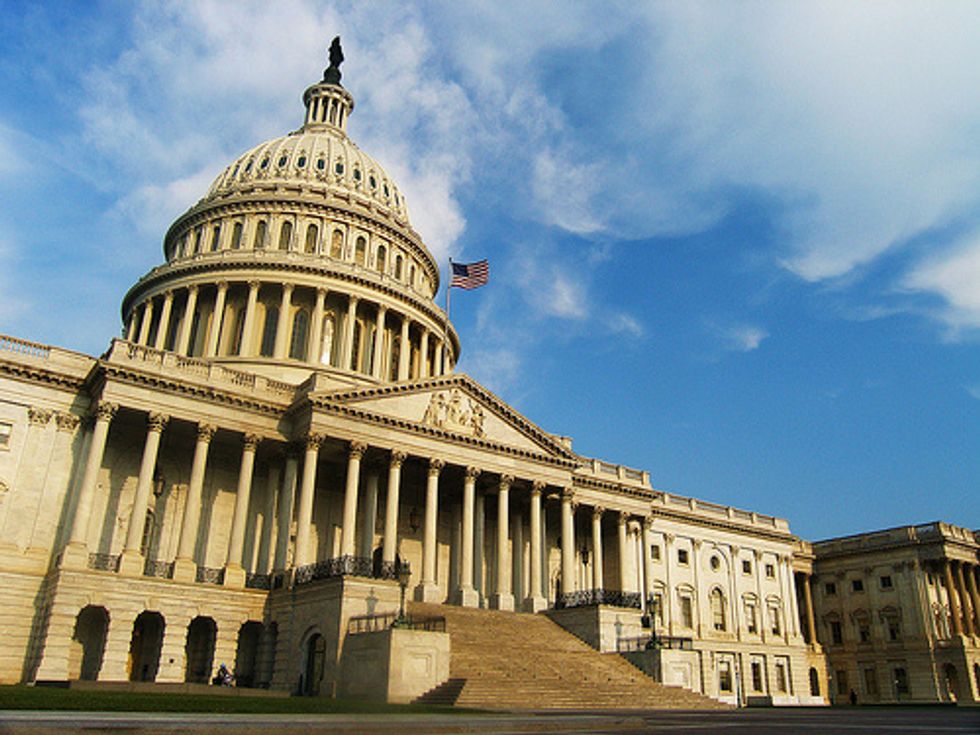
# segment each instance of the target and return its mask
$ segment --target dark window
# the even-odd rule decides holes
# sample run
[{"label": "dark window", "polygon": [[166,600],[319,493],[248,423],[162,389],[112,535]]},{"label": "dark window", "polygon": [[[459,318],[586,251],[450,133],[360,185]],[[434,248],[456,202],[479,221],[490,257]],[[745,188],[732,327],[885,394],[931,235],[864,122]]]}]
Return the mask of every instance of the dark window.
[{"label": "dark window", "polygon": [[766,577],[771,579],[775,577],[775,566],[768,562],[765,566]]},{"label": "dark window", "polygon": [[297,163],[297,167],[300,168],[304,168],[307,160],[305,156],[302,155],[298,158]]},{"label": "dark window", "polygon": [[281,167],[287,166],[286,165],[288,161],[288,157],[285,155],[283,155],[279,158],[278,162],[278,166]]},{"label": "dark window", "polygon": [[319,158],[321,159],[318,159],[316,164],[316,168],[321,171],[325,169],[326,165],[325,161],[323,158]]},{"label": "dark window", "polygon": [[852,580],[852,592],[864,592],[863,580],[859,579],[854,579],[856,580]]},{"label": "dark window", "polygon": [[889,575],[885,575],[880,577],[880,585],[882,589],[891,589],[893,586],[892,579]]},{"label": "dark window", "polygon": [[335,164],[335,172],[337,175],[341,175],[344,173],[345,167],[343,162],[338,160]]},{"label": "dark window", "polygon": [[749,560],[742,560],[742,570],[744,574],[752,574],[752,562]]},{"label": "dark window", "polygon": [[659,544],[653,544],[650,548],[651,559],[655,561],[660,561],[661,557],[661,552]]},{"label": "dark window", "polygon": [[269,162],[269,158],[267,157],[262,160],[260,167],[262,169],[266,169],[268,166]]},{"label": "dark window", "polygon": [[264,325],[260,350],[260,355],[266,357],[270,357],[274,354],[278,317],[279,311],[278,307],[272,306],[266,309]]},{"label": "dark window", "polygon": [[678,549],[678,563],[680,564],[687,565],[689,558],[688,550],[684,549]]},{"label": "dark window", "polygon": [[895,690],[897,695],[906,695],[910,693],[908,674],[906,668],[899,667],[894,669]]},{"label": "dark window", "polygon": [[859,622],[858,625],[859,639],[861,643],[869,643],[871,640],[871,634],[870,625],[866,622]]},{"label": "dark window", "polygon": [[832,643],[836,645],[840,645],[843,643],[842,634],[842,627],[840,621],[830,621],[829,625],[830,627]]},{"label": "dark window", "polygon": [[827,582],[829,583],[825,583],[824,589],[826,596],[832,596],[836,595],[837,591],[836,587],[836,583],[832,582]]}]

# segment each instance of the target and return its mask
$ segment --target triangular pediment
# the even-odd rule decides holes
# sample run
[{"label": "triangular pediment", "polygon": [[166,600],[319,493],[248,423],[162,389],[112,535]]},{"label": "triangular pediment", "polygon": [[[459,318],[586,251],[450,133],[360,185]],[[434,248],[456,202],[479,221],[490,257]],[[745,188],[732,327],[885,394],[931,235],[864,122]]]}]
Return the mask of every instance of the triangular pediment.
[{"label": "triangular pediment", "polygon": [[383,418],[400,426],[426,433],[453,436],[568,461],[578,461],[577,456],[554,436],[544,431],[467,375],[454,375],[352,390],[311,394],[310,399],[314,404],[326,408],[332,405]]}]

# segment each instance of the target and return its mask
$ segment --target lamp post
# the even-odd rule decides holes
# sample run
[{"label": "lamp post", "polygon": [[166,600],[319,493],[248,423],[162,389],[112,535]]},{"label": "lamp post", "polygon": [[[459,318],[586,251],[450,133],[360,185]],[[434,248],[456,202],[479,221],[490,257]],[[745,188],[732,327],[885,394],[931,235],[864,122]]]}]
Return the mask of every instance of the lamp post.
[{"label": "lamp post", "polygon": [[400,587],[400,607],[398,617],[393,627],[402,627],[406,625],[405,607],[406,591],[410,581],[411,573],[409,565],[403,562],[399,562],[397,569],[397,574]]}]

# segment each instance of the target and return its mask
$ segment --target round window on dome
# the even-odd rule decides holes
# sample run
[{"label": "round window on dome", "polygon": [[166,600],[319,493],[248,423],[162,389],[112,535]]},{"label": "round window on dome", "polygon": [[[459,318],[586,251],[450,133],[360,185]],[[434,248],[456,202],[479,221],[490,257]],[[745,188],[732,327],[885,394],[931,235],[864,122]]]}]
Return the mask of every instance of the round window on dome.
[{"label": "round window on dome", "polygon": [[353,174],[354,180],[359,182],[360,180],[361,182],[362,176],[361,172],[359,169],[355,168]]},{"label": "round window on dome", "polygon": [[278,160],[278,165],[281,169],[281,167],[285,167],[288,162],[288,156],[284,155],[282,155]]},{"label": "round window on dome", "polygon": [[717,571],[720,566],[720,559],[717,555],[713,555],[710,560],[711,569]]},{"label": "round window on dome", "polygon": [[260,164],[260,168],[264,170],[268,167],[269,163],[269,158],[267,157],[262,160]]},{"label": "round window on dome", "polygon": [[338,175],[343,175],[345,168],[343,161],[338,160],[335,165],[335,173]]},{"label": "round window on dome", "polygon": [[306,164],[307,160],[305,156],[306,155],[301,155],[297,160],[297,167],[300,168],[304,168]]},{"label": "round window on dome", "polygon": [[317,160],[316,167],[316,168],[321,171],[325,169],[326,164],[325,159],[321,158]]}]

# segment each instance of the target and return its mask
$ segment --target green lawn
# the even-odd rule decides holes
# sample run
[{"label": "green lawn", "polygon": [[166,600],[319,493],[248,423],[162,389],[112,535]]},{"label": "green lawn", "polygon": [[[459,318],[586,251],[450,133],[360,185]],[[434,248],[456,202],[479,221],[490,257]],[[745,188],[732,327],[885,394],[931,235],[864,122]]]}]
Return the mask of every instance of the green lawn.
[{"label": "green lawn", "polygon": [[300,697],[274,698],[187,694],[81,691],[57,687],[0,686],[0,710],[67,710],[92,711],[189,712],[230,713],[276,713],[289,714],[312,713],[335,714],[413,714],[474,712],[448,707],[386,704],[349,700],[340,700],[323,697]]}]

